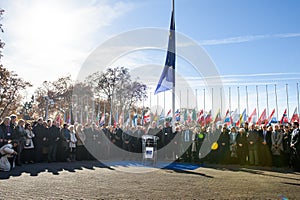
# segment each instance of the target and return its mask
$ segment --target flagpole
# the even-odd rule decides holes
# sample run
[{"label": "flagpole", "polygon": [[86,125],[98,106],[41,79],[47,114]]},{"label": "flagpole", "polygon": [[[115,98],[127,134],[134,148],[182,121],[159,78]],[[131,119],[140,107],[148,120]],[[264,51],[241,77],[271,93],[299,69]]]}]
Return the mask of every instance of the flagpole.
[{"label": "flagpole", "polygon": [[261,116],[259,114],[259,103],[258,90],[258,85],[256,85],[256,89],[257,103],[257,116]]},{"label": "flagpole", "polygon": [[222,88],[220,88],[220,94],[221,106],[220,105],[221,108],[220,113],[222,113],[223,105],[222,91]]},{"label": "flagpole", "polygon": [[158,110],[159,102],[159,95],[157,93],[157,101],[156,112]]},{"label": "flagpole", "polygon": [[288,90],[288,84],[286,84],[286,93],[287,107],[287,117],[289,117],[289,103]]},{"label": "flagpole", "polygon": [[[175,126],[175,121],[176,121],[174,117],[175,109],[175,66],[172,67],[174,67],[172,73],[173,71],[173,81],[172,96],[172,119],[174,120],[172,120]],[[175,9],[175,4],[174,0],[172,0],[172,10],[173,20],[174,20],[173,22],[175,23],[174,21],[175,21],[175,15],[174,11]],[[175,39],[174,44],[174,51],[173,53],[175,54],[175,58],[176,58],[175,49],[176,49],[175,44],[176,44],[175,35],[175,24],[174,25],[174,41]]]},{"label": "flagpole", "polygon": [[187,109],[189,109],[189,96],[188,87],[187,90]]},{"label": "flagpole", "polygon": [[277,87],[275,83],[274,87],[275,91],[275,95],[276,109],[276,116],[277,122],[279,120],[278,117],[279,117],[278,112],[279,112],[278,107],[278,102],[277,91]]},{"label": "flagpole", "polygon": [[300,106],[299,99],[299,85],[300,84],[296,83],[297,89],[297,101],[298,107],[297,109],[298,113],[298,117],[299,115],[299,104]]},{"label": "flagpole", "polygon": [[181,112],[181,101],[182,103],[181,94],[181,89],[179,92],[179,96],[180,100],[179,98],[180,103],[179,101],[179,108]]},{"label": "flagpole", "polygon": [[240,114],[240,93],[239,86],[237,87],[238,99],[238,114]]},{"label": "flagpole", "polygon": [[211,116],[213,116],[213,87],[212,89],[212,104],[211,109],[212,107],[211,112]]},{"label": "flagpole", "polygon": [[248,95],[248,88],[246,85],[246,102],[247,106],[246,104],[247,108],[247,112],[246,113],[248,114],[246,114],[248,118],[249,114],[249,108]]},{"label": "flagpole", "polygon": [[151,96],[152,96],[151,91],[152,91],[150,87],[149,89],[150,99],[150,109],[152,106],[152,102],[151,99],[152,101]]},{"label": "flagpole", "polygon": [[198,97],[197,93],[197,89],[195,89],[196,97],[196,109],[198,112],[198,106],[197,95]]},{"label": "flagpole", "polygon": [[204,92],[204,96],[203,94],[204,100],[204,104],[203,109],[204,109],[203,113],[205,113],[205,87],[203,90]]},{"label": "flagpole", "polygon": [[164,93],[164,117],[165,115],[164,121],[166,121],[166,112],[165,114],[166,108],[165,95],[165,91]]},{"label": "flagpole", "polygon": [[267,111],[266,109],[267,113],[266,113],[268,117],[269,115],[269,105],[268,92],[268,86],[266,83],[266,95],[267,107]]},{"label": "flagpole", "polygon": [[231,87],[229,87],[229,112],[231,112]]}]

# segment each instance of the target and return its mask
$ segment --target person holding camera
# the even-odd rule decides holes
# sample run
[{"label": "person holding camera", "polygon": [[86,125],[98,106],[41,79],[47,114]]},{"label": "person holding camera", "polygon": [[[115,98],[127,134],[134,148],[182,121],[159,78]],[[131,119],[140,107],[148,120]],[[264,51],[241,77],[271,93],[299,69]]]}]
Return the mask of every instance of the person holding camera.
[{"label": "person holding camera", "polygon": [[15,157],[17,154],[17,153],[14,149],[17,147],[18,143],[18,141],[9,141],[8,144],[6,144],[0,148],[0,171],[10,171],[15,165],[14,160],[15,162]]}]

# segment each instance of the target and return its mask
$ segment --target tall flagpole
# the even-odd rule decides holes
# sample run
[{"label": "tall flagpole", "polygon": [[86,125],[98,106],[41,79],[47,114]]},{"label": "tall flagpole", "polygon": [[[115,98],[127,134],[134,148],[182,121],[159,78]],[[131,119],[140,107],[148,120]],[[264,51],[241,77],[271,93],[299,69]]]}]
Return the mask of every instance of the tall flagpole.
[{"label": "tall flagpole", "polygon": [[151,97],[152,95],[151,96],[151,91],[152,91],[150,87],[150,94],[149,92],[150,98],[150,110],[152,106],[152,104],[151,99],[152,101]]},{"label": "tall flagpole", "polygon": [[238,114],[240,114],[240,93],[239,86],[237,87],[238,99]]},{"label": "tall flagpole", "polygon": [[259,113],[259,103],[258,90],[258,85],[256,85],[256,89],[257,103],[257,116],[259,117],[260,116]]},{"label": "tall flagpole", "polygon": [[249,115],[249,108],[248,95],[248,88],[246,85],[246,102],[247,106],[246,104],[247,108],[247,118]]},{"label": "tall flagpole", "polygon": [[269,105],[268,92],[268,85],[266,85],[266,94],[267,108],[266,112],[267,110],[267,116],[269,116]]},{"label": "tall flagpole", "polygon": [[222,113],[223,105],[222,91],[222,88],[220,88],[220,94],[221,106],[220,105],[221,109],[220,107],[220,113]]},{"label": "tall flagpole", "polygon": [[[172,95],[172,119],[174,120],[172,120],[175,126],[175,121],[176,121],[174,117],[175,109],[175,66],[172,66],[174,67],[173,74],[173,80]],[[173,52],[175,55],[175,59],[176,57],[176,52],[175,54],[176,48],[175,43],[176,45],[175,34],[175,14],[174,16],[175,5],[174,0],[172,2],[172,8],[173,22],[172,22],[174,26],[174,33],[173,31],[174,37],[174,52]],[[175,65],[175,63],[173,64]]]},{"label": "tall flagpole", "polygon": [[278,109],[278,102],[277,91],[277,87],[275,83],[274,87],[275,91],[275,96],[276,110],[276,120],[278,121],[279,120],[278,117],[279,117],[278,114],[279,110]]},{"label": "tall flagpole", "polygon": [[231,87],[229,87],[229,112],[231,112]]},{"label": "tall flagpole", "polygon": [[164,93],[164,121],[166,121],[166,106],[165,95],[165,91]]},{"label": "tall flagpole", "polygon": [[212,89],[212,104],[211,109],[212,107],[211,112],[211,116],[213,116],[213,87]]},{"label": "tall flagpole", "polygon": [[198,97],[197,93],[197,89],[195,89],[196,99],[196,109],[198,112],[198,106],[197,95]]},{"label": "tall flagpole", "polygon": [[203,89],[204,93],[203,97],[204,99],[204,103],[203,110],[204,108],[203,113],[205,113],[205,88]]},{"label": "tall flagpole", "polygon": [[189,92],[187,87],[187,109],[189,109]]},{"label": "tall flagpole", "polygon": [[180,98],[179,101],[179,109],[181,113],[181,105],[182,101],[181,96],[181,91],[180,89],[179,94],[180,95],[179,98]]},{"label": "tall flagpole", "polygon": [[299,87],[298,83],[296,84],[297,88],[297,102],[298,108],[297,106],[298,115],[299,117],[299,104],[300,106],[299,97]]},{"label": "tall flagpole", "polygon": [[289,103],[288,90],[288,84],[286,84],[286,93],[287,107],[287,117],[289,117]]},{"label": "tall flagpole", "polygon": [[159,100],[159,95],[155,95],[157,96],[157,101],[156,112],[158,112]]}]

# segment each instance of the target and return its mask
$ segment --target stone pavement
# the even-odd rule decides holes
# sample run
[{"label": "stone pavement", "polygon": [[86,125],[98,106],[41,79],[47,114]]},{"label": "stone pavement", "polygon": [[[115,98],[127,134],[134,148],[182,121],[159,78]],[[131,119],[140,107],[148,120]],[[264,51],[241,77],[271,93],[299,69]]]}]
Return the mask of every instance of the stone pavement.
[{"label": "stone pavement", "polygon": [[24,165],[21,167],[17,167],[10,172],[0,172],[0,199],[300,199],[300,173],[285,169],[274,169],[253,167],[241,168],[235,166],[221,166],[213,165],[190,168],[189,165],[176,164],[166,169],[160,169],[140,167],[138,164],[112,163],[109,168],[96,161],[84,161],[80,162],[60,163],[43,163]]}]

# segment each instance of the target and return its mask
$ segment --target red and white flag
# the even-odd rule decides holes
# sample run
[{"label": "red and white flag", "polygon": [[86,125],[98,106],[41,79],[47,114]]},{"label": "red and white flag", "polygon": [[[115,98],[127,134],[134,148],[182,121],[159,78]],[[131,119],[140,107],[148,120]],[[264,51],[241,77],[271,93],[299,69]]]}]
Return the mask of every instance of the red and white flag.
[{"label": "red and white flag", "polygon": [[248,123],[253,123],[251,122],[255,123],[257,117],[256,108],[255,108],[252,113],[249,117],[248,119]]},{"label": "red and white flag", "polygon": [[256,124],[260,125],[265,123],[266,119],[267,121],[266,109],[266,107],[261,114]]},{"label": "red and white flag", "polygon": [[299,116],[297,111],[297,107],[296,107],[293,114],[291,119],[290,122],[292,123],[296,121],[300,122],[299,121]]}]

